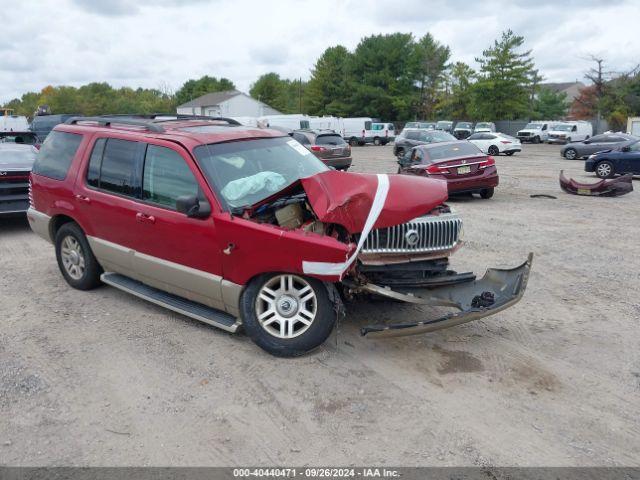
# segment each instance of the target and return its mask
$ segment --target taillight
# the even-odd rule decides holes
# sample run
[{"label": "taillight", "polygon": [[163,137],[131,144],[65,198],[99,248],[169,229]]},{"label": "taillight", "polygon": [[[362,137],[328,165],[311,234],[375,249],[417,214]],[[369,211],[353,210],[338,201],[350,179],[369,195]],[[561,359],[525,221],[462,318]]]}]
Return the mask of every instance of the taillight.
[{"label": "taillight", "polygon": [[426,169],[426,172],[430,174],[437,174],[441,173],[441,171],[440,167],[434,164],[430,164]]},{"label": "taillight", "polygon": [[487,159],[479,164],[479,168],[484,169],[495,165],[495,161],[493,157],[492,156],[488,156]]},{"label": "taillight", "polygon": [[327,151],[327,148],[326,148],[322,146],[312,145],[311,148],[312,151],[321,152]]},{"label": "taillight", "polygon": [[500,141],[500,143],[505,144],[509,144],[513,142],[509,141],[503,140],[504,141]]}]

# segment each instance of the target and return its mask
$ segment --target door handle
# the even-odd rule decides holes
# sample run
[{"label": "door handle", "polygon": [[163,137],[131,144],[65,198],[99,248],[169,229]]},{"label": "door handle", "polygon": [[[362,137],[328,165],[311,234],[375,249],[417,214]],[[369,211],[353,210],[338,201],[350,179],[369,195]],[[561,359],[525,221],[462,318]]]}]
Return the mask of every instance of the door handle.
[{"label": "door handle", "polygon": [[74,196],[76,199],[85,203],[89,204],[91,203],[91,199],[90,198],[80,194],[78,194]]},{"label": "door handle", "polygon": [[156,217],[139,212],[136,214],[136,218],[137,222],[154,224],[155,222],[155,218]]}]

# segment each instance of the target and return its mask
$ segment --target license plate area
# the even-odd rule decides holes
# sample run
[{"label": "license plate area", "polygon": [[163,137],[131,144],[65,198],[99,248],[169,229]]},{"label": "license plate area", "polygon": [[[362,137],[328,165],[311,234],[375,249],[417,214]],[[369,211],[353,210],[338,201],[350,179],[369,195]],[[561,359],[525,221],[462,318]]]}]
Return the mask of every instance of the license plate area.
[{"label": "license plate area", "polygon": [[470,173],[472,167],[468,166],[457,167],[457,172],[459,175],[466,174]]}]

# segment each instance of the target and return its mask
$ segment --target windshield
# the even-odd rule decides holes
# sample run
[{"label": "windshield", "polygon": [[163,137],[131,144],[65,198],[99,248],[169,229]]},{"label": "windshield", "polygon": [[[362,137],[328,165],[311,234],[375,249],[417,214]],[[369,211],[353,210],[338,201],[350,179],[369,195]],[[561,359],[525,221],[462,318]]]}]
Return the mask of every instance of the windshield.
[{"label": "windshield", "polygon": [[483,122],[476,124],[476,129],[481,128],[491,128],[491,124],[489,123],[481,123]]},{"label": "windshield", "polygon": [[[470,129],[472,126],[472,124],[467,122],[459,122],[456,127],[456,128],[465,129]],[[479,124],[479,126],[482,126],[482,124]]]},{"label": "windshield", "polygon": [[559,125],[555,125],[553,129],[557,131],[571,131],[571,130],[573,126],[568,124],[557,124]]},{"label": "windshield", "polygon": [[306,148],[290,137],[257,139],[202,145],[194,149],[195,156],[206,177],[219,195],[221,200],[233,209],[250,206],[265,199],[300,179],[328,170],[326,166]]},{"label": "windshield", "polygon": [[478,147],[471,143],[464,141],[456,143],[433,147],[424,150],[425,154],[425,160],[428,162],[438,161],[467,156],[478,155],[482,154]]},{"label": "windshield", "polygon": [[525,127],[525,129],[536,130],[538,130],[542,128],[542,124],[532,123],[528,123]]},{"label": "windshield", "polygon": [[23,144],[33,145],[37,143],[37,138],[33,133],[29,132],[21,132],[19,133],[15,132],[7,133],[9,132],[0,134],[0,142],[14,143]]},{"label": "windshield", "polygon": [[453,122],[447,121],[440,121],[436,123],[436,128],[450,128]]}]

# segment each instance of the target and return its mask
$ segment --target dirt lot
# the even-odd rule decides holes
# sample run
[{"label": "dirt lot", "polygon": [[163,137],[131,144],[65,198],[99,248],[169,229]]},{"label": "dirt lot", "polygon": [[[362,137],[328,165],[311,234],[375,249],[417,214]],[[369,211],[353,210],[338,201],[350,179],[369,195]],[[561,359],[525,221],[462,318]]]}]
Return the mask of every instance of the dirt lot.
[{"label": "dirt lot", "polygon": [[[307,357],[293,360],[278,359],[265,354],[242,335],[231,335],[155,306],[107,286],[91,292],[74,291],[64,283],[55,264],[53,248],[32,233],[24,221],[0,221],[0,294],[3,315],[0,330],[0,465],[235,465],[239,464],[536,465],[640,465],[640,226],[639,191],[617,199],[574,197],[560,191],[557,178],[561,167],[577,178],[585,177],[581,162],[562,161],[555,146],[526,144],[521,155],[497,158],[502,183],[491,200],[462,198],[449,202],[464,218],[466,245],[451,260],[455,269],[480,273],[488,266],[513,266],[523,261],[530,250],[536,254],[528,291],[519,305],[491,318],[432,334],[386,340],[362,339],[357,330],[375,320],[410,320],[432,313],[428,309],[387,303],[349,305],[349,314],[327,346]],[[395,172],[391,147],[356,147],[354,171]],[[557,200],[529,198],[534,192],[556,195]]]}]

